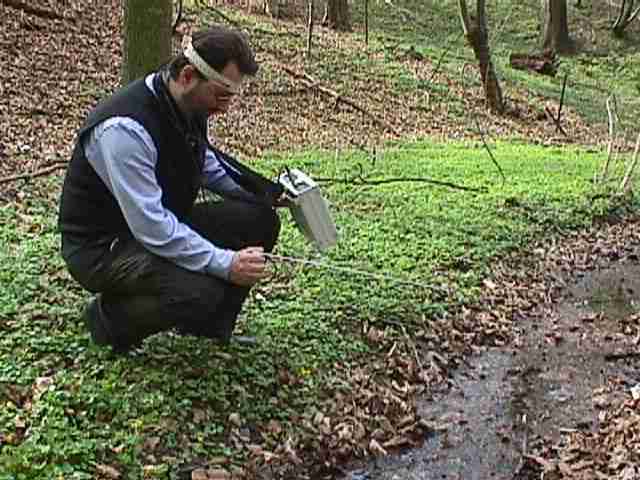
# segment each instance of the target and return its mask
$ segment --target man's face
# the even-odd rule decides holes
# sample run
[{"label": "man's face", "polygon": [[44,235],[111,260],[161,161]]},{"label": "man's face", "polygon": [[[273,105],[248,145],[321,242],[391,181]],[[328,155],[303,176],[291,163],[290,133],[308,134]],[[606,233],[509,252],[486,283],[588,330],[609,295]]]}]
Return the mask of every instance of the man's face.
[{"label": "man's face", "polygon": [[[227,111],[233,98],[236,94],[228,89],[225,85],[215,80],[206,80],[193,74],[193,80],[189,82],[190,86],[186,91],[184,97],[184,101],[195,114],[210,116],[219,113],[223,113]],[[235,84],[240,84],[244,77],[235,62],[231,62],[219,73]]]}]

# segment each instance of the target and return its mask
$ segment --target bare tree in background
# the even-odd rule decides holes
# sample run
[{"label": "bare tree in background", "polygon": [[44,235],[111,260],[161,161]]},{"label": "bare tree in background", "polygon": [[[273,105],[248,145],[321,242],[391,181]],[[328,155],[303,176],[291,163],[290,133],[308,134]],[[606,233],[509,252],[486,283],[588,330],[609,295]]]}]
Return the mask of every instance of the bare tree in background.
[{"label": "bare tree in background", "polygon": [[172,0],[126,0],[124,7],[124,58],[121,79],[121,84],[125,85],[157,68],[171,58],[171,39],[173,4]]},{"label": "bare tree in background", "polygon": [[571,53],[575,51],[575,43],[571,38],[569,34],[567,7],[567,0],[542,0],[543,18],[543,50],[552,50],[558,53]]},{"label": "bare tree in background", "polygon": [[625,30],[636,18],[640,13],[640,4],[637,7],[634,0],[622,0],[619,9],[619,13],[617,18],[613,25],[612,29],[615,36],[620,37],[624,35]]},{"label": "bare tree in background", "polygon": [[348,0],[327,0],[325,15],[323,22],[323,24],[327,25],[336,30],[343,31],[350,31],[351,27],[350,8],[349,10]]},{"label": "bare tree in background", "polygon": [[490,108],[493,112],[500,113],[504,113],[504,102],[502,92],[491,57],[488,40],[488,31],[486,15],[485,0],[476,0],[476,17],[470,17],[466,0],[459,0],[460,17],[465,36],[470,45],[473,49],[479,64],[479,68],[486,99]]}]

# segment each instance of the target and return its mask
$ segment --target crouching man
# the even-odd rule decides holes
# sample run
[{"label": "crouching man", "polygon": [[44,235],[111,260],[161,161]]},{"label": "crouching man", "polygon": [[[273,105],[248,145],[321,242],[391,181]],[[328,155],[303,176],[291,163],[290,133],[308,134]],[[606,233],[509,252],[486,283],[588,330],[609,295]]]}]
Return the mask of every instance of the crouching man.
[{"label": "crouching man", "polygon": [[[164,68],[126,86],[97,106],[80,129],[61,195],[59,226],[62,238],[62,254],[71,274],[85,289],[96,294],[82,314],[95,344],[111,345],[115,351],[126,352],[152,334],[174,328],[188,334],[229,341],[249,288],[265,276],[264,251],[271,252],[279,234],[279,222],[273,206],[281,192],[276,186],[212,147],[207,140],[207,119],[213,115],[226,112],[244,77],[253,75],[259,70],[250,47],[240,33],[219,26],[194,35],[190,45]],[[228,198],[223,201],[195,204],[201,186]]]}]

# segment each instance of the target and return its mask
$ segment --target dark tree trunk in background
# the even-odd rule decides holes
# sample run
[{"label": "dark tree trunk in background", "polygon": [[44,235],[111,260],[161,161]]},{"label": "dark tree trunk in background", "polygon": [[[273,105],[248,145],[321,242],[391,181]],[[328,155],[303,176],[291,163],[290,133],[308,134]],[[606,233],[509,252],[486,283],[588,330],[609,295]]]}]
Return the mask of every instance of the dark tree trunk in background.
[{"label": "dark tree trunk in background", "polygon": [[173,6],[171,0],[126,0],[124,7],[124,50],[121,83],[125,85],[157,68],[171,58],[171,37]]},{"label": "dark tree trunk in background", "polygon": [[543,16],[543,50],[552,50],[558,53],[573,53],[575,50],[575,43],[569,36],[567,8],[567,0],[542,0]]},{"label": "dark tree trunk in background", "polygon": [[351,26],[350,11],[349,9],[348,0],[327,0],[327,6],[325,22],[332,28],[339,31],[351,31]]},{"label": "dark tree trunk in background", "polygon": [[477,0],[477,8],[476,17],[472,19],[469,14],[466,0],[459,0],[460,16],[465,36],[468,42],[473,49],[478,62],[483,88],[485,93],[485,97],[491,110],[496,113],[504,113],[504,101],[502,92],[491,57],[488,41],[488,31],[486,17],[485,0]]},{"label": "dark tree trunk in background", "polygon": [[633,22],[640,13],[640,6],[635,6],[635,0],[621,0],[619,12],[612,29],[615,36],[620,37],[624,36],[625,31],[629,24]]}]

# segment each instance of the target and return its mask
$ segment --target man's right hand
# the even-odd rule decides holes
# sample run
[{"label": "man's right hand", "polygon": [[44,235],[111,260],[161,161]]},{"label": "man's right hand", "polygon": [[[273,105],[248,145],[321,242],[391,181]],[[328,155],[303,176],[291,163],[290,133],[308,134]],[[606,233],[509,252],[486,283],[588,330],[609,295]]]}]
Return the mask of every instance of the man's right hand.
[{"label": "man's right hand", "polygon": [[267,276],[266,263],[263,247],[249,247],[234,253],[230,269],[229,278],[230,282],[242,286],[251,286]]}]

